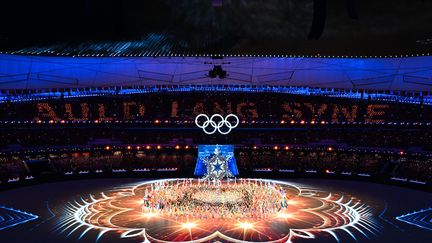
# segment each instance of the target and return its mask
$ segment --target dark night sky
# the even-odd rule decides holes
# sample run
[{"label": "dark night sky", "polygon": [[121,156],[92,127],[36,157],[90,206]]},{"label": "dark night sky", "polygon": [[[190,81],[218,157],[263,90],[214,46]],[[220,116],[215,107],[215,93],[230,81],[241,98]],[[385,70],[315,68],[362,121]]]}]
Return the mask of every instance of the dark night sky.
[{"label": "dark night sky", "polygon": [[[432,38],[432,1],[416,0],[354,0],[359,18],[350,18],[346,5],[347,0],[327,0],[325,29],[318,40],[307,40],[310,34],[313,17],[313,0],[223,0],[223,7],[213,8],[210,0],[41,0],[16,0],[1,2],[0,44],[3,49],[13,47],[26,47],[34,45],[63,42],[138,40],[151,33],[166,35],[178,42],[183,42],[192,47],[199,47],[205,43],[205,48],[216,49],[220,51],[229,50],[239,51],[305,54],[320,54],[355,55],[425,53],[432,49],[432,45],[424,40]],[[326,0],[315,0],[322,3]]]}]

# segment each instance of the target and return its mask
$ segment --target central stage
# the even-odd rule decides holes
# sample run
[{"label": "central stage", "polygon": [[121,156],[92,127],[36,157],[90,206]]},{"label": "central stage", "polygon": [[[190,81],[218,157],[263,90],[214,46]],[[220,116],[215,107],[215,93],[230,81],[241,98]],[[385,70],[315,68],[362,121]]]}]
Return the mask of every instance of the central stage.
[{"label": "central stage", "polygon": [[123,238],[142,236],[144,241],[157,242],[206,242],[210,240],[226,240],[232,242],[254,242],[293,241],[298,238],[313,238],[319,234],[328,234],[338,240],[337,231],[346,231],[356,239],[355,233],[365,234],[369,232],[378,232],[380,227],[371,216],[372,209],[357,199],[346,195],[318,190],[280,181],[252,179],[213,181],[203,181],[195,179],[167,179],[142,183],[103,193],[97,196],[91,196],[86,200],[77,201],[67,206],[64,222],[60,227],[72,231],[100,230],[116,232]]},{"label": "central stage", "polygon": [[[167,179],[146,181],[119,179],[62,182],[35,186],[0,192],[0,204],[5,205],[38,215],[37,219],[0,231],[0,241],[31,242],[80,242],[160,242],[309,242],[316,240],[323,242],[379,242],[405,239],[414,242],[426,242],[431,231],[396,220],[397,216],[430,206],[432,195],[424,192],[389,186],[368,183],[324,180],[296,180],[238,179],[223,180],[219,182],[195,179]],[[405,195],[402,199],[399,195]]]}]

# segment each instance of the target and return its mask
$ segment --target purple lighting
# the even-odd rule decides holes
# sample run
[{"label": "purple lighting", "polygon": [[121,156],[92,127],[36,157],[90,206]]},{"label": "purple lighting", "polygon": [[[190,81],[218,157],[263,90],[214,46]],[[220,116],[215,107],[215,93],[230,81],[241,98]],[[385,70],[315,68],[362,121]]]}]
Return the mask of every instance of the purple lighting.
[{"label": "purple lighting", "polygon": [[212,0],[212,6],[215,7],[222,7],[223,3],[223,0]]}]

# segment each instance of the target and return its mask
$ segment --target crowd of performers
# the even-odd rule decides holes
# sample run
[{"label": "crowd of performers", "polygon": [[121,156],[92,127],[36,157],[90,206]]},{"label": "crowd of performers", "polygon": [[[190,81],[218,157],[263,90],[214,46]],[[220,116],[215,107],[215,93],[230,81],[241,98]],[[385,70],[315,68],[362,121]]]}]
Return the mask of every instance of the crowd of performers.
[{"label": "crowd of performers", "polygon": [[180,218],[185,217],[189,218],[212,219],[240,219],[245,218],[262,219],[270,217],[283,210],[288,207],[288,201],[287,194],[284,189],[270,181],[264,180],[236,179],[219,181],[184,179],[167,181],[156,183],[145,189],[142,208],[144,212],[152,212],[175,218]]}]

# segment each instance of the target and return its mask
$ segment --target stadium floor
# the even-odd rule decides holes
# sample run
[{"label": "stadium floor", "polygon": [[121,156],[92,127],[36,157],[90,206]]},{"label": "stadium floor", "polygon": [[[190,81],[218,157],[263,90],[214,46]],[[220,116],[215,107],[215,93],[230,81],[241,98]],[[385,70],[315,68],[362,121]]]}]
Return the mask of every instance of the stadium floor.
[{"label": "stadium floor", "polygon": [[[258,189],[273,188],[286,194],[288,199],[288,207],[277,213],[271,212],[252,214],[233,219],[228,216],[219,217],[201,215],[194,217],[186,212],[161,217],[142,208],[143,196],[147,191],[163,189],[170,190],[176,185],[201,186],[200,181],[176,180],[159,182],[135,179],[95,179],[87,180],[59,182],[19,188],[0,192],[0,242],[145,242],[176,242],[180,241],[207,242],[335,242],[412,242],[429,242],[432,237],[432,193],[392,186],[364,182],[310,179],[270,180],[250,180],[231,182],[226,188],[242,186],[255,189],[249,200],[261,195]],[[214,200],[218,203],[220,193],[231,193],[228,189],[221,192],[215,192],[213,199],[207,195],[205,200]],[[227,197],[245,201],[236,198],[234,193]],[[195,203],[191,210],[198,210]],[[217,204],[220,209],[226,204]]]}]

